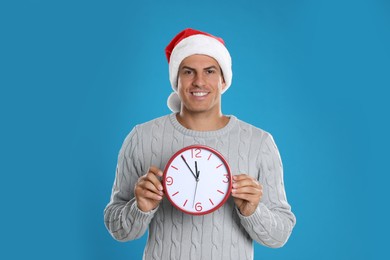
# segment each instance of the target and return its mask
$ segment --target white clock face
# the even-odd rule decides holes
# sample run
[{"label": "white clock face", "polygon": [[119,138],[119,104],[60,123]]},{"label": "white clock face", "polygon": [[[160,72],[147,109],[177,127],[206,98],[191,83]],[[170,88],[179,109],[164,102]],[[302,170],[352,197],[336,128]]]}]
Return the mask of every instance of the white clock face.
[{"label": "white clock face", "polygon": [[184,148],[176,153],[170,160],[165,168],[163,178],[164,189],[168,199],[175,207],[184,212],[190,214],[199,215],[211,213],[223,205],[229,196],[231,191],[231,174],[230,169],[226,161],[221,154],[213,149],[206,146],[195,145]]}]

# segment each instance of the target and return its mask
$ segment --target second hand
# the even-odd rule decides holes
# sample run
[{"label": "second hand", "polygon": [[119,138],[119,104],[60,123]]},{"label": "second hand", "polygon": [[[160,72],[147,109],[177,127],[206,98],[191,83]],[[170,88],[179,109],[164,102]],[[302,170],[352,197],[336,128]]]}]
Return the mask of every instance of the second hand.
[{"label": "second hand", "polygon": [[198,171],[197,166],[197,161],[195,161],[195,165],[196,179],[196,184],[194,196],[193,201],[193,208],[194,208],[197,191],[197,188],[199,180],[199,177],[200,171]]}]

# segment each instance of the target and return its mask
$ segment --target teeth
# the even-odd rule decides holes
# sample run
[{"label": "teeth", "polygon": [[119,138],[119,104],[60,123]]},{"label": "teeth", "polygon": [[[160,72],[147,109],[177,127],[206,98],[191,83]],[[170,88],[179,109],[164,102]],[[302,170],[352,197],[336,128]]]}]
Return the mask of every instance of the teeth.
[{"label": "teeth", "polygon": [[193,92],[192,94],[195,96],[201,97],[207,95],[207,92]]}]

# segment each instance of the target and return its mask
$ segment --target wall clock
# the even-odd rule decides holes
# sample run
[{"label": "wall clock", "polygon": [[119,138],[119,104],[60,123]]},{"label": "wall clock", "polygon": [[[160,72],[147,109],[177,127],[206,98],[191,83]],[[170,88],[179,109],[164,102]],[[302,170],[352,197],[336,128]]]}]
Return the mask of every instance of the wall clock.
[{"label": "wall clock", "polygon": [[232,177],[229,165],[222,155],[216,150],[207,146],[201,145],[191,145],[180,150],[171,157],[166,166],[163,175],[163,185],[166,196],[171,203],[178,209],[188,214],[197,215],[202,215],[211,213],[221,207],[226,201],[230,195],[232,187],[231,177]]}]

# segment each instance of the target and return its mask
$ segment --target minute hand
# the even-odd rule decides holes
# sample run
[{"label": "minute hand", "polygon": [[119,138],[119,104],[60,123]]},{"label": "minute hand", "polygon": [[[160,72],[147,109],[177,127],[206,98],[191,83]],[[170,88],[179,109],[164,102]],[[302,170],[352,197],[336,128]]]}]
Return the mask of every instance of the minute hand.
[{"label": "minute hand", "polygon": [[181,156],[182,160],[183,160],[189,169],[196,180],[197,180],[197,175],[195,175],[191,168],[188,164],[186,160],[182,154]]}]

